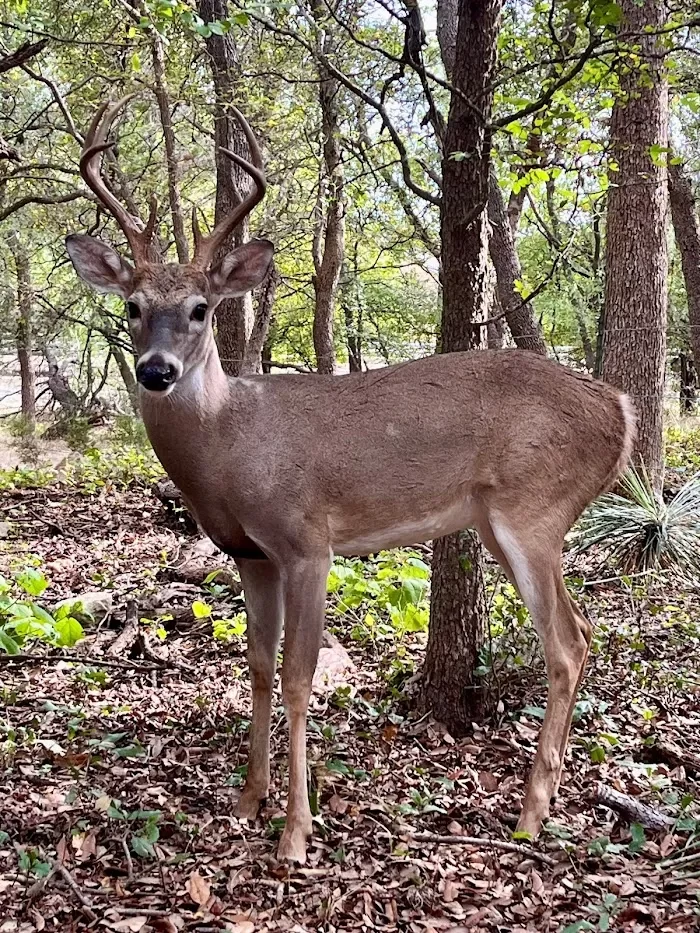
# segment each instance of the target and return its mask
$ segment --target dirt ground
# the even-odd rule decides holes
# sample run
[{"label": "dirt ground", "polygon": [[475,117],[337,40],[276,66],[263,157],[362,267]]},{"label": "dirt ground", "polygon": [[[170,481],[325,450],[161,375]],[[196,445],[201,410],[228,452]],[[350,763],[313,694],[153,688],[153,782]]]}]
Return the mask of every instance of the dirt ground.
[{"label": "dirt ground", "polygon": [[[699,594],[621,582],[607,570],[571,566],[587,612],[598,623],[593,656],[579,699],[561,793],[542,836],[533,844],[511,839],[545,704],[545,681],[540,657],[520,666],[502,658],[494,712],[459,739],[416,710],[413,678],[391,678],[394,661],[420,671],[424,635],[360,645],[337,613],[328,618],[355,665],[342,684],[321,685],[315,694],[309,727],[311,794],[317,816],[307,866],[292,869],[274,860],[285,800],[286,736],[279,692],[273,715],[273,792],[255,826],[233,816],[246,762],[249,688],[242,638],[223,643],[212,638],[212,618],[234,618],[243,605],[230,589],[186,582],[172,567],[187,540],[146,486],[121,490],[108,485],[89,495],[63,486],[5,491],[0,499],[7,535],[0,543],[0,572],[8,575],[31,554],[40,558],[51,586],[41,598],[44,605],[92,590],[110,591],[114,603],[109,617],[70,652],[74,661],[0,663],[0,687],[4,704],[0,728],[0,933],[40,931],[282,931],[460,931],[697,930],[700,918],[700,865],[698,787],[700,775],[700,682],[697,671]],[[108,666],[106,651],[124,625],[127,601],[136,599],[144,632],[160,627],[168,633],[149,663],[134,649]],[[668,825],[648,831],[596,800],[598,782],[651,807]],[[526,658],[532,636],[522,619],[512,647]],[[198,599],[214,607],[213,617],[197,617],[191,606]]]}]

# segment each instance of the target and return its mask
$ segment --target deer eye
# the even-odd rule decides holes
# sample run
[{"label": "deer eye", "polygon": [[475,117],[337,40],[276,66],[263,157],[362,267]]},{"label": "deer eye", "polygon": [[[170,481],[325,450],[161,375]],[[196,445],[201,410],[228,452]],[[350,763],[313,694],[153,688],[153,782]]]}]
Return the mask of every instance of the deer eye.
[{"label": "deer eye", "polygon": [[126,304],[126,308],[128,316],[130,320],[135,320],[141,318],[141,312],[138,306],[135,302],[129,301]]},{"label": "deer eye", "polygon": [[208,308],[206,303],[200,303],[193,309],[191,315],[191,319],[195,321],[202,322],[205,320]]}]

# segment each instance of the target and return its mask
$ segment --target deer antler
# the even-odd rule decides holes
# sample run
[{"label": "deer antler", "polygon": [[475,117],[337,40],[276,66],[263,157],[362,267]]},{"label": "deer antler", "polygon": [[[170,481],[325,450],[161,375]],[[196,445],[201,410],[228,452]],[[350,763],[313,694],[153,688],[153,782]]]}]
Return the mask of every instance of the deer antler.
[{"label": "deer antler", "polygon": [[109,189],[100,172],[101,155],[115,144],[106,139],[116,116],[135,94],[131,94],[114,103],[106,100],[96,112],[85,139],[79,165],[82,178],[105,208],[113,214],[128,240],[135,266],[156,262],[162,262],[162,256],[153,241],[157,216],[157,203],[155,197],[151,198],[149,217],[145,229],[141,220],[129,213]]},{"label": "deer antler", "polygon": [[217,224],[209,236],[203,236],[197,218],[196,209],[193,210],[192,221],[195,249],[192,264],[205,271],[212,261],[217,250],[233,230],[264,197],[266,190],[266,183],[261,152],[250,126],[240,111],[232,105],[231,110],[242,129],[245,135],[251,155],[251,162],[246,160],[231,150],[221,147],[220,151],[249,174],[254,181],[254,189],[231,213]]}]

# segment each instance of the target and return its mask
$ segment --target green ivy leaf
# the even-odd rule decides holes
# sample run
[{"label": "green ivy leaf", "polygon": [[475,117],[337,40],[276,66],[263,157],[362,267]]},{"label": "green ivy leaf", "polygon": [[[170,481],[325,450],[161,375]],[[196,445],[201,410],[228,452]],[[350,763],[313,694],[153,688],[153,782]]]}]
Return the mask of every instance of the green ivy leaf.
[{"label": "green ivy leaf", "polygon": [[58,637],[57,644],[62,647],[71,647],[84,637],[84,631],[82,626],[78,620],[70,616],[61,620],[56,623],[56,632]]}]

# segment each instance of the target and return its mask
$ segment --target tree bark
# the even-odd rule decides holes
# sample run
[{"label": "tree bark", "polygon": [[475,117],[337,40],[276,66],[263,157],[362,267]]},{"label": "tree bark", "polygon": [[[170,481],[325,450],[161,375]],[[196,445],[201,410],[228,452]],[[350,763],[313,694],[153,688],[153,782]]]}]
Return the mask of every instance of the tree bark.
[{"label": "tree bark", "polygon": [[[317,247],[314,251],[315,274],[313,280],[315,299],[313,337],[318,373],[334,373],[335,355],[333,338],[336,301],[344,257],[345,223],[345,201],[344,178],[340,140],[339,85],[320,61],[318,65],[323,161],[320,183],[321,229],[316,239]],[[330,37],[323,24],[326,14],[325,0],[311,0],[311,11],[319,30],[317,42],[320,50],[326,56],[330,50]]]},{"label": "tree bark", "polygon": [[176,150],[176,140],[173,126],[170,101],[168,93],[165,71],[165,55],[162,38],[154,27],[151,37],[152,56],[154,73],[154,88],[159,110],[165,145],[169,203],[177,254],[179,263],[187,263],[189,259],[189,249],[178,183],[179,179],[178,162]]},{"label": "tree bark", "polygon": [[9,244],[12,251],[15,266],[17,283],[17,301],[18,313],[15,330],[16,349],[20,369],[21,389],[21,411],[24,433],[31,438],[36,432],[36,378],[31,359],[32,343],[32,316],[33,290],[29,258],[24,244],[17,233],[13,232],[9,238]]},{"label": "tree bark", "polygon": [[[459,0],[457,33],[452,82],[463,95],[452,93],[442,166],[443,190],[441,213],[443,304],[441,327],[441,351],[450,352],[478,347],[480,330],[471,325],[482,314],[486,287],[487,245],[487,208],[491,139],[486,127],[491,117],[499,22],[502,0]],[[482,547],[474,535],[464,532],[438,539],[434,545],[430,628],[423,675],[423,702],[453,733],[465,732],[473,718],[481,714],[485,695],[474,675],[487,621],[483,591]],[[481,116],[468,107],[464,100],[479,101]],[[455,153],[465,154],[460,160],[453,157]]]},{"label": "tree bark", "polygon": [[280,280],[280,275],[273,261],[261,286],[252,330],[245,348],[244,357],[240,372],[243,375],[259,373],[262,368],[262,353],[268,335],[276,293]]},{"label": "tree bark", "polygon": [[[246,158],[250,157],[245,137],[236,120],[229,116],[229,107],[236,102],[241,74],[239,58],[233,35],[229,32],[221,36],[213,34],[205,40],[211,64],[215,98],[214,108],[216,183],[215,224],[232,211],[248,192],[251,184],[249,176],[222,153],[220,148],[227,148]],[[217,341],[224,370],[230,375],[238,375],[245,359],[247,343],[253,329],[254,319],[252,296],[248,294],[240,298],[228,299],[222,302],[217,310]],[[226,19],[228,15],[228,0],[198,0],[198,11],[205,23]],[[215,263],[234,248],[248,241],[248,223],[245,219],[222,246],[215,257]]]},{"label": "tree bark", "polygon": [[529,302],[524,303],[516,288],[516,282],[521,279],[521,268],[515,245],[512,229],[495,172],[491,170],[489,179],[488,202],[488,213],[491,229],[489,244],[490,256],[496,271],[499,304],[506,313],[506,319],[517,347],[546,355],[546,347],[538,321],[534,317],[532,306]]},{"label": "tree bark", "polygon": [[680,253],[688,306],[689,330],[690,345],[696,367],[700,365],[700,221],[690,180],[684,171],[682,166],[671,162],[669,166],[669,188],[672,219],[677,246]]},{"label": "tree bark", "polygon": [[639,52],[639,63],[628,66],[623,58],[619,97],[614,103],[610,127],[611,159],[618,164],[608,195],[605,305],[602,378],[630,393],[638,409],[637,459],[643,462],[658,493],[663,486],[663,410],[665,371],[667,292],[667,257],[665,227],[667,204],[666,168],[652,157],[652,146],[663,156],[668,139],[668,92],[663,73],[663,59],[658,39],[645,30],[662,26],[666,17],[663,0],[621,0],[622,18],[619,32],[630,35]]}]

